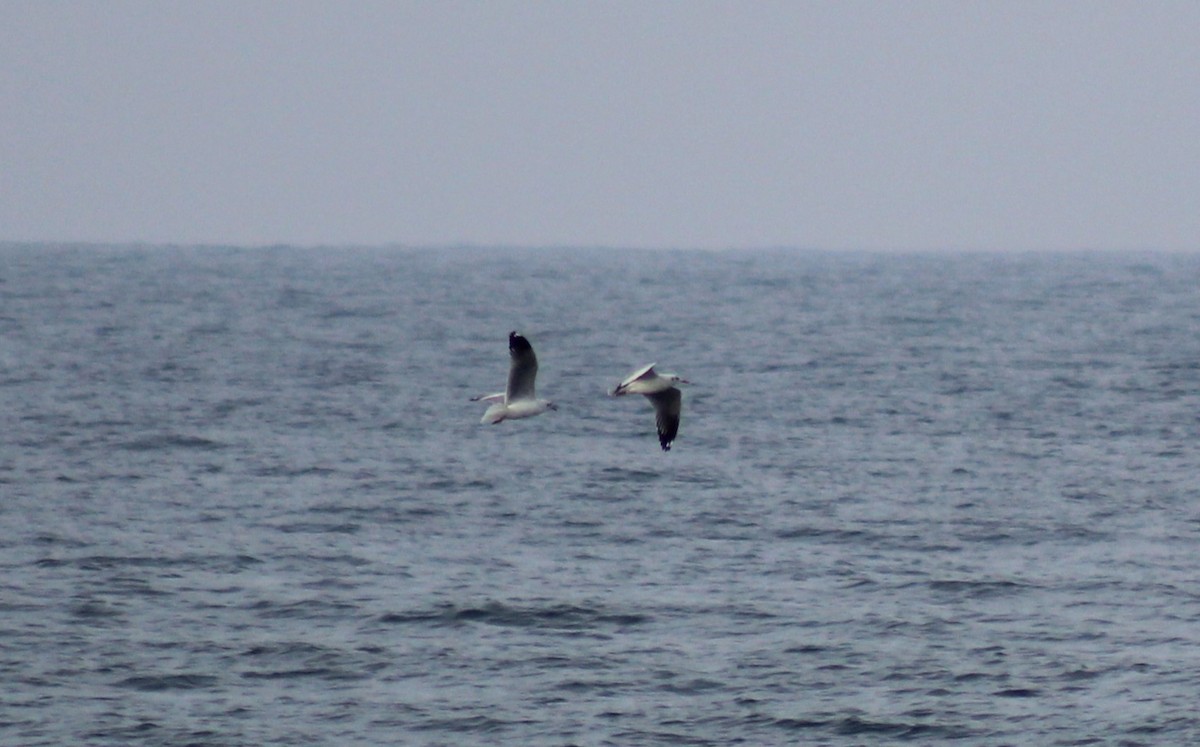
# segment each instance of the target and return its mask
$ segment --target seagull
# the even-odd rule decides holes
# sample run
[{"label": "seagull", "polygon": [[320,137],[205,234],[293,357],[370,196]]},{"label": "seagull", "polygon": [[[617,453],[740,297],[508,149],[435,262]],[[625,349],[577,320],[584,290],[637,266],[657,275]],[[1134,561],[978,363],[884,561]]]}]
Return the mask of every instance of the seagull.
[{"label": "seagull", "polygon": [[509,335],[509,349],[511,360],[506,391],[472,398],[472,400],[490,403],[480,422],[486,424],[493,424],[508,420],[532,417],[558,408],[553,402],[535,397],[535,380],[538,368],[537,358],[532,347],[525,337],[512,330]]},{"label": "seagull", "polygon": [[680,390],[673,385],[679,383],[690,384],[690,382],[673,373],[658,374],[654,369],[656,363],[652,363],[629,374],[613,391],[611,396],[622,396],[626,394],[643,394],[650,400],[655,409],[657,430],[662,451],[669,451],[678,431],[680,417],[682,396]]}]

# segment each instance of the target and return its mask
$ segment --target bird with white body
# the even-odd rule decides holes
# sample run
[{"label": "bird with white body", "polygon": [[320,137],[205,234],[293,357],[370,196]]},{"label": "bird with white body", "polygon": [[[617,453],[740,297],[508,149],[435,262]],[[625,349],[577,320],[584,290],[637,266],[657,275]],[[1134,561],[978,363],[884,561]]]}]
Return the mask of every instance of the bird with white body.
[{"label": "bird with white body", "polygon": [[509,334],[510,367],[505,391],[476,397],[471,400],[490,403],[480,422],[486,424],[494,424],[507,420],[512,420],[536,416],[550,410],[557,410],[557,406],[549,400],[536,398],[535,381],[538,368],[538,361],[531,345],[525,337],[514,331]]},{"label": "bird with white body", "polygon": [[625,378],[612,392],[612,396],[622,396],[628,394],[641,394],[647,397],[654,407],[656,416],[656,427],[662,451],[669,451],[678,431],[681,410],[682,392],[674,385],[679,383],[688,384],[692,383],[673,373],[657,373],[654,369],[656,363],[652,363],[635,371]]}]

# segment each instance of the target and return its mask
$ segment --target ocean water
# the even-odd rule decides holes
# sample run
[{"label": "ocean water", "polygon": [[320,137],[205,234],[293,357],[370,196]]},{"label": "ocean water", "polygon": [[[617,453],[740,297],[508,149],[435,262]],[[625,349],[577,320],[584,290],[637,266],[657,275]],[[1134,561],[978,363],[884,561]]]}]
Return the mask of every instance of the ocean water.
[{"label": "ocean water", "polygon": [[[7,745],[855,745],[893,743],[990,745],[1195,744],[1200,737],[1200,257],[1121,254],[912,256],[856,254],[486,250],[420,251],[0,245],[0,743]],[[484,427],[472,396],[503,388],[509,330],[524,332],[540,356],[539,392],[561,408],[533,419]],[[659,450],[647,402],[605,395],[632,368],[653,361],[688,378],[680,434],[670,454]]]}]

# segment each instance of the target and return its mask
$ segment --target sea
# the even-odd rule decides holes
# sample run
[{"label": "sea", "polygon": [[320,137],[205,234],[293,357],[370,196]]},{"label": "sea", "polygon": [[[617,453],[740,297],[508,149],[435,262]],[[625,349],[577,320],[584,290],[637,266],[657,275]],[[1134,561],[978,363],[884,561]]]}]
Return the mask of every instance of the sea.
[{"label": "sea", "polygon": [[[1186,745],[1200,741],[1200,254],[1142,252],[966,253],[568,249],[111,246],[0,244],[0,744],[13,746],[518,745],[529,747],[675,745]],[[541,361],[536,390],[559,408],[534,418],[483,426],[476,396],[504,389],[510,330],[526,335]],[[628,372],[652,362],[685,378],[681,427],[671,452],[660,450],[648,401],[608,394]]]}]

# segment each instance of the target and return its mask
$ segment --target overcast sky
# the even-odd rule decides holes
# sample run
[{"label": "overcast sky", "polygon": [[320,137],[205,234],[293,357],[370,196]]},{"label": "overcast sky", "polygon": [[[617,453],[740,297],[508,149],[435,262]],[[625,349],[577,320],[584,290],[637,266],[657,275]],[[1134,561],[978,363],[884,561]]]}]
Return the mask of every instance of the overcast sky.
[{"label": "overcast sky", "polygon": [[1200,250],[1200,2],[906,1],[886,2],[424,2],[0,0],[0,240],[262,244],[474,244],[660,247],[759,247],[1005,250],[1107,248]]}]

